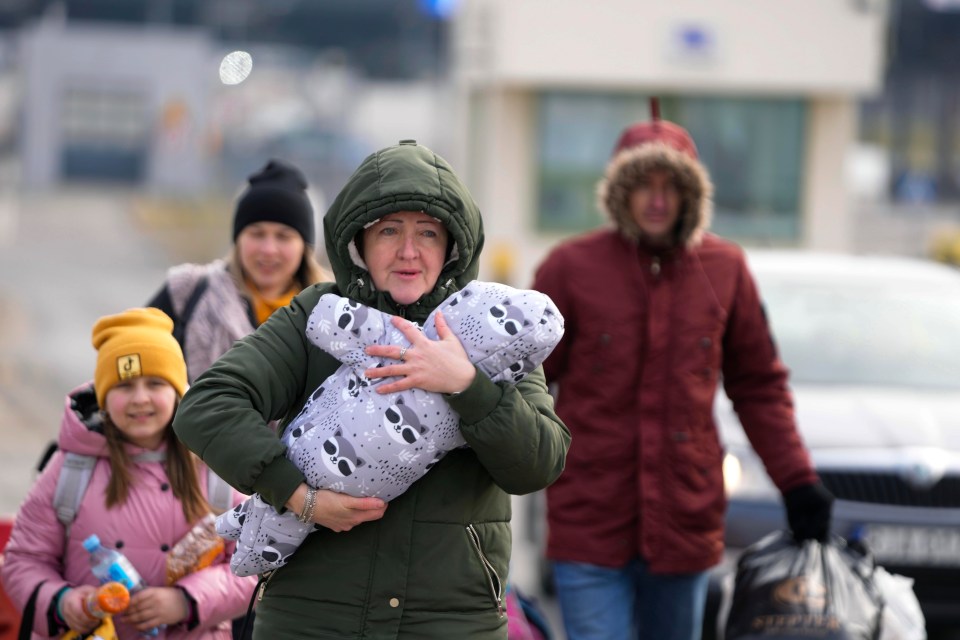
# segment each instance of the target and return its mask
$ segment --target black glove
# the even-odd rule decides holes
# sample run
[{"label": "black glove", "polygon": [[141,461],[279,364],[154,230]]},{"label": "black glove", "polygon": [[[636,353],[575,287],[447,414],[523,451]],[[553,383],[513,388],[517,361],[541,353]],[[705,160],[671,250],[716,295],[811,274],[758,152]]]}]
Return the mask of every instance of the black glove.
[{"label": "black glove", "polygon": [[787,491],[783,496],[789,526],[796,542],[812,539],[824,542],[829,534],[833,501],[834,497],[819,481],[812,484],[800,486]]}]

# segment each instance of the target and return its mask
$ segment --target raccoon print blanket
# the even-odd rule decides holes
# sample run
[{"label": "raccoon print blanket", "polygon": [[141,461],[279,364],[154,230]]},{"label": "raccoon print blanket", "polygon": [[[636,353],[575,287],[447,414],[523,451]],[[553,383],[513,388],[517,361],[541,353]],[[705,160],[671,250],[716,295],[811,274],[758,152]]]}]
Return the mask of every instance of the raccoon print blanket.
[{"label": "raccoon print blanket", "polygon": [[[394,394],[380,395],[374,389],[390,378],[370,380],[362,372],[386,364],[386,358],[368,356],[363,349],[371,344],[409,346],[409,341],[390,323],[390,315],[331,293],[322,296],[308,319],[306,333],[309,340],[344,363],[308,399],[298,416],[287,425],[282,435],[288,458],[302,470],[310,486],[360,497],[375,496],[388,501],[403,493],[411,484],[430,470],[448,452],[466,444],[459,430],[459,418],[439,393],[413,389]],[[438,306],[477,369],[494,381],[518,382],[545,360],[563,336],[563,318],[547,295],[491,282],[473,281]],[[238,576],[258,574],[283,566],[317,524],[301,524],[290,511],[280,514],[257,494],[217,518],[217,533],[238,543],[230,565]],[[427,337],[438,340],[432,312],[421,329]]]}]

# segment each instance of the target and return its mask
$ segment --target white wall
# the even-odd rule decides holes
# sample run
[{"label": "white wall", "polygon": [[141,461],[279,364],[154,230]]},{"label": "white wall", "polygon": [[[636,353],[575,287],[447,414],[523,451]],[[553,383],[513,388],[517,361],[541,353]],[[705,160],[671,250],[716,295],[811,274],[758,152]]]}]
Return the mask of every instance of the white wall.
[{"label": "white wall", "polygon": [[856,144],[857,110],[855,102],[844,98],[828,99],[813,100],[808,107],[807,140],[807,156],[804,165],[804,183],[801,190],[803,196],[801,204],[803,215],[803,246],[829,251],[847,251],[855,247],[852,224],[852,194],[847,177],[849,150]]},{"label": "white wall", "polygon": [[[458,28],[457,49],[461,72],[474,80],[523,85],[598,86],[652,86],[668,92],[690,87],[702,91],[755,91],[783,93],[861,92],[878,90],[883,51],[879,45],[886,21],[885,0],[605,0],[593,3],[575,0],[465,0]],[[700,47],[688,41],[695,37]]]}]

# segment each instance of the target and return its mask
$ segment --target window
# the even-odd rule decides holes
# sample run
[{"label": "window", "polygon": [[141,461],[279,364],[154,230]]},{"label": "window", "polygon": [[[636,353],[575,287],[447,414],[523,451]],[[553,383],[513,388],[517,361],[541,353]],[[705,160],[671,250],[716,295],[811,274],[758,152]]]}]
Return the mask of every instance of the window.
[{"label": "window", "polygon": [[143,178],[150,132],[145,91],[133,90],[69,87],[64,90],[61,117],[63,143],[61,155],[61,174],[66,179],[102,179],[136,183]]}]

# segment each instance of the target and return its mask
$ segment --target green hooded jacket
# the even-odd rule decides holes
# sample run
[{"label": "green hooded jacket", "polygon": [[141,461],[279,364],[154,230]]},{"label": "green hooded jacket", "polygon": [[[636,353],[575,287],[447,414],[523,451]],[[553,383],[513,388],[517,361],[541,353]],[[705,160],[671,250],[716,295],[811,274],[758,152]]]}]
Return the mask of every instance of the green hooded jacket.
[{"label": "green hooded jacket", "polygon": [[[339,534],[320,527],[302,545],[288,564],[267,576],[257,604],[256,638],[351,638],[392,639],[507,638],[502,596],[511,552],[511,494],[526,494],[546,487],[561,474],[571,436],[556,414],[540,368],[517,384],[494,383],[479,373],[469,388],[447,400],[461,417],[461,430],[469,446],[449,453],[426,475],[388,505],[384,517]],[[469,192],[441,157],[409,140],[365,158],[324,217],[325,244],[337,281],[308,288],[249,336],[241,340],[198,379],[184,397],[173,425],[178,436],[227,482],[247,493],[257,492],[280,510],[305,477],[285,456],[285,446],[266,423],[273,420],[289,421],[340,363],[308,341],[305,334],[306,321],[321,294],[333,292],[421,323],[438,303],[476,277],[483,238],[481,215]],[[423,211],[445,223],[455,245],[433,291],[406,308],[396,304],[388,293],[376,291],[352,241],[367,224],[395,211]]]}]

